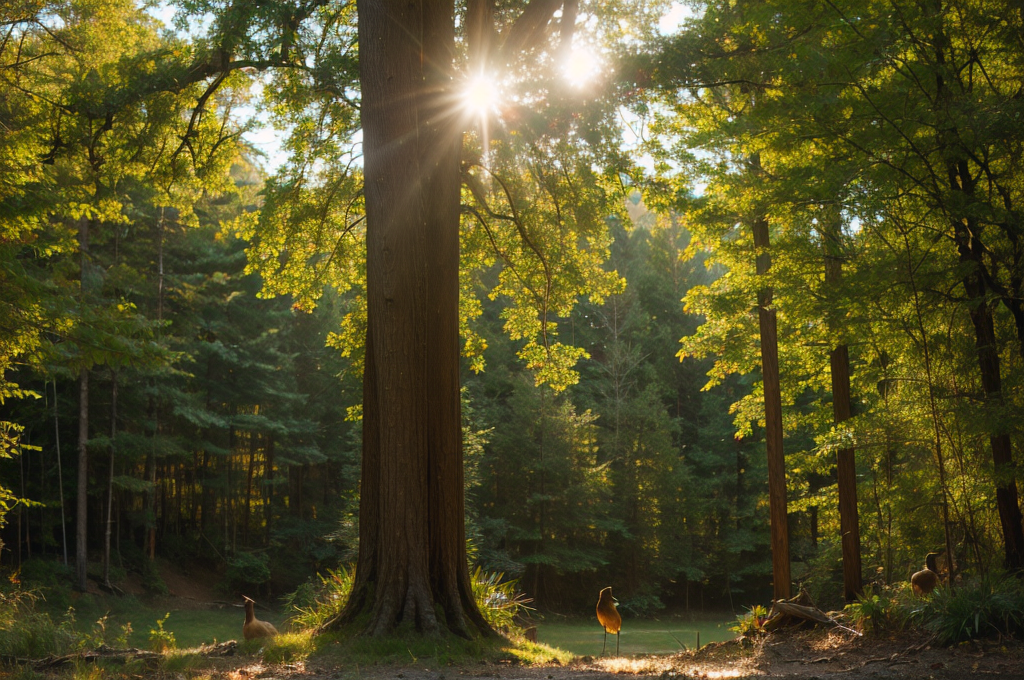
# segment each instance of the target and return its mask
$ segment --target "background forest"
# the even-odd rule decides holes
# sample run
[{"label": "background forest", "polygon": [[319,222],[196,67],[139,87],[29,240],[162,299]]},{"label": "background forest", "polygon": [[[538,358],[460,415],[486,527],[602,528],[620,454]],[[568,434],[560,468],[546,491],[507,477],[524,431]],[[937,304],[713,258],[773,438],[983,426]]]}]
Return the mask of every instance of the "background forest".
[{"label": "background forest", "polygon": [[[854,451],[862,575],[866,583],[901,583],[935,550],[956,576],[1024,567],[1015,459],[1024,444],[1024,224],[1023,220],[1024,12],[1007,2],[822,4],[818,2],[695,3],[677,31],[654,30],[667,5],[580,4],[579,12],[606,20],[640,10],[654,22],[593,32],[589,39],[611,67],[583,95],[504,109],[506,136],[467,132],[462,236],[463,400],[468,536],[472,562],[516,580],[540,610],[589,613],[599,588],[612,583],[623,610],[636,617],[664,610],[737,609],[770,598],[772,574],[759,307],[776,315],[792,574],[824,607],[843,602],[837,453]],[[354,5],[276,2],[242,12],[233,4],[182,2],[172,31],[131,0],[19,0],[0,9],[0,480],[4,506],[0,564],[28,583],[93,580],[111,587],[133,572],[155,593],[165,589],[152,560],[214,565],[226,591],[281,597],[324,570],[353,563],[357,549],[365,288]],[[269,120],[279,127],[286,161],[270,167],[244,135]],[[846,356],[850,395],[847,418],[835,409],[836,352]],[[489,206],[480,196],[486,175],[506,184]],[[525,216],[518,232],[497,218],[518,206]]]}]

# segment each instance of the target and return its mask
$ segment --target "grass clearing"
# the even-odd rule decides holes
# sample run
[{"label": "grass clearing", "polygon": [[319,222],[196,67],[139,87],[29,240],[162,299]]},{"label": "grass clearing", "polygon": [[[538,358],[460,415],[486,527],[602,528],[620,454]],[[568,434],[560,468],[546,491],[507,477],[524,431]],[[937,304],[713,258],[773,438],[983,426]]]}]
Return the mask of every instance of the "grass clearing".
[{"label": "grass clearing", "polygon": [[[244,612],[241,606],[199,609],[176,609],[171,602],[145,603],[133,597],[123,598],[100,598],[84,594],[73,601],[75,628],[81,632],[89,632],[93,630],[96,621],[106,615],[106,629],[116,636],[126,624],[132,626],[127,638],[128,645],[142,649],[150,649],[151,630],[158,629],[158,621],[169,615],[163,625],[163,629],[172,634],[178,650],[234,639],[241,641]],[[276,611],[261,611],[258,616],[271,622],[280,629],[285,628],[283,615]],[[51,611],[51,615],[60,618],[64,613]]]},{"label": "grass clearing", "polygon": [[[735,617],[728,614],[719,614],[692,618],[676,617],[653,620],[624,619],[619,645],[619,656],[670,653],[695,649],[699,632],[701,645],[733,639],[736,635],[728,628],[735,623]],[[561,622],[540,622],[537,626],[538,641],[570,652],[580,656],[597,656],[601,654],[604,635],[602,628],[595,620],[572,620]],[[614,635],[608,635],[607,652],[614,655],[616,641]]]}]

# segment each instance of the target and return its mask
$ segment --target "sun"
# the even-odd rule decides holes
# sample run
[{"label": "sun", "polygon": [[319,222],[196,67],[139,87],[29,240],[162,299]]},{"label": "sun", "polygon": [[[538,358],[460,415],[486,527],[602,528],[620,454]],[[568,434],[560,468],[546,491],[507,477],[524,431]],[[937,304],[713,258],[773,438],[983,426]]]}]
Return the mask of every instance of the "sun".
[{"label": "sun", "polygon": [[603,63],[599,55],[587,47],[581,47],[571,51],[562,66],[564,76],[572,86],[580,88],[592,83],[604,70]]},{"label": "sun", "polygon": [[501,101],[502,95],[500,86],[496,79],[486,74],[481,74],[468,79],[462,91],[462,106],[469,113],[480,118],[484,118],[496,112]]}]

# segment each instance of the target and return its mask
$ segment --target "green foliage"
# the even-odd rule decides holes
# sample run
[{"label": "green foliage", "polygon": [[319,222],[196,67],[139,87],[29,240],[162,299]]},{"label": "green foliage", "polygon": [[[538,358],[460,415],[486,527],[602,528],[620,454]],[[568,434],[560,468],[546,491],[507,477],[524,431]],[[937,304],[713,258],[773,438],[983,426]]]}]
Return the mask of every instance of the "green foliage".
[{"label": "green foliage", "polygon": [[878,635],[888,634],[902,630],[909,624],[909,612],[914,603],[908,600],[910,593],[906,585],[896,588],[876,588],[868,585],[858,597],[857,601],[846,605],[844,611],[861,631]]},{"label": "green foliage", "polygon": [[916,604],[910,609],[910,620],[933,634],[940,644],[954,644],[965,640],[989,638],[998,636],[1019,635],[1024,631],[1024,588],[1018,578],[1000,574],[971,578],[954,589],[939,587],[924,601]]},{"label": "green foliage", "polygon": [[268,640],[261,641],[262,653],[262,659],[264,663],[273,664],[289,663],[304,660],[315,650],[313,630],[304,630],[299,632],[283,633]]},{"label": "green foliage", "polygon": [[271,576],[266,556],[249,553],[239,553],[227,560],[227,568],[226,579],[231,588],[237,590],[257,588],[270,580]]},{"label": "green foliage", "polygon": [[39,659],[51,654],[58,655],[69,653],[81,647],[81,639],[74,627],[74,615],[71,609],[57,621],[48,614],[37,609],[38,595],[30,591],[15,589],[7,592],[0,590],[0,657]]},{"label": "green foliage", "polygon": [[293,612],[290,618],[291,625],[298,630],[315,630],[338,615],[344,607],[352,588],[355,573],[343,567],[336,570],[326,570],[326,574],[318,574],[315,581],[308,581],[285,598],[286,607]]},{"label": "green foliage", "polygon": [[162,617],[156,620],[156,627],[150,629],[148,640],[150,650],[158,652],[163,652],[175,649],[177,645],[173,632],[164,629],[164,625],[170,616],[169,612]]},{"label": "green foliage", "polygon": [[765,634],[764,625],[768,618],[768,610],[762,605],[755,605],[748,610],[746,614],[737,615],[736,619],[736,623],[729,628],[731,631],[736,632],[738,636],[754,637]]},{"label": "green foliage", "polygon": [[520,629],[517,619],[531,609],[527,604],[532,600],[520,591],[518,580],[505,580],[503,573],[485,573],[482,567],[478,566],[470,576],[473,590],[473,595],[478,607],[486,620],[494,629],[508,634]]}]

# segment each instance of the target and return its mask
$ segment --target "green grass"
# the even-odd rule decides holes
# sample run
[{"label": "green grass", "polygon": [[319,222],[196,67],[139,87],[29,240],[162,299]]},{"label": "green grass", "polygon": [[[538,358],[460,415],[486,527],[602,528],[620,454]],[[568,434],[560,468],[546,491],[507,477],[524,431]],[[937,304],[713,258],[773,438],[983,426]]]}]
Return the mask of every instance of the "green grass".
[{"label": "green grass", "polygon": [[[82,596],[72,603],[75,611],[75,628],[84,632],[92,631],[96,620],[107,614],[106,629],[115,635],[126,623],[131,623],[132,631],[128,639],[130,645],[142,649],[149,649],[150,630],[156,628],[156,622],[170,612],[163,628],[173,634],[178,648],[184,649],[215,641],[220,642],[232,639],[242,642],[242,626],[244,619],[244,610],[240,607],[229,607],[206,609],[175,609],[172,604],[161,606],[151,606],[133,598],[98,598],[90,596]],[[282,631],[286,628],[283,614],[279,612],[258,610],[258,618],[269,621]]]},{"label": "green grass", "polygon": [[[699,618],[664,618],[660,620],[624,620],[620,640],[620,655],[634,655],[679,652],[684,645],[686,649],[695,649],[698,630],[701,644],[729,640],[735,638],[735,633],[729,630],[729,626],[735,624],[735,617],[723,614],[719,616],[709,615]],[[538,642],[578,654],[596,656],[602,652],[603,631],[596,619],[592,621],[540,622],[537,627]],[[608,652],[615,654],[615,636],[608,635]]]},{"label": "green grass", "polygon": [[[538,625],[538,645],[456,641],[430,642],[400,636],[383,641],[370,641],[357,636],[342,640],[328,636],[323,640],[312,641],[286,636],[266,652],[274,657],[291,658],[320,653],[353,655],[365,662],[413,662],[430,657],[440,664],[477,657],[505,658],[528,664],[555,660],[565,662],[573,655],[597,655],[601,653],[603,633],[597,621],[575,620],[540,621]],[[84,595],[74,601],[76,628],[91,632],[96,620],[107,613],[106,626],[111,638],[128,621],[132,627],[129,644],[144,649],[149,647],[149,632],[166,613],[171,613],[163,627],[173,634],[179,649],[188,649],[202,644],[234,639],[242,642],[241,630],[244,614],[242,608],[226,607],[215,609],[174,609],[172,605],[156,607],[132,598],[99,598]],[[728,629],[735,617],[723,614],[690,618],[666,616],[660,620],[624,619],[620,642],[620,655],[668,653],[695,648],[697,631],[702,644],[731,639],[736,635]],[[259,611],[259,617],[272,623],[283,633],[286,629],[284,613]],[[609,635],[609,652],[615,653],[615,638]]]}]

